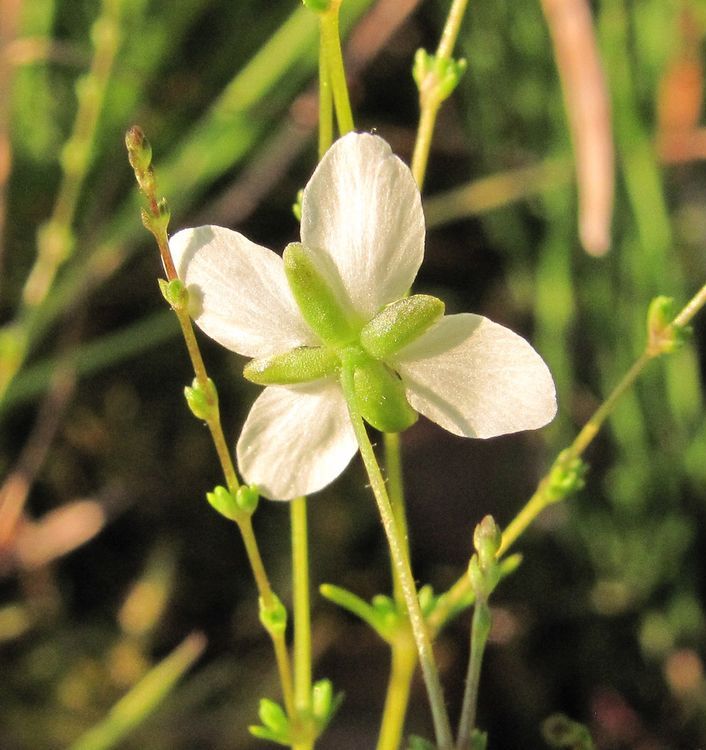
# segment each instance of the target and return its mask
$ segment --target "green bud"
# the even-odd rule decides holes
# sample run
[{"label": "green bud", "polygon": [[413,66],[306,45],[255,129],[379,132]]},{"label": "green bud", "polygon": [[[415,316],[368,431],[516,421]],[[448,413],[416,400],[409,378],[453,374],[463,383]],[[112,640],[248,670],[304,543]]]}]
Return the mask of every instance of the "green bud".
[{"label": "green bud", "polygon": [[417,85],[421,97],[432,97],[439,104],[449,97],[457,86],[467,67],[466,59],[439,58],[423,49],[418,49],[415,55],[413,70],[413,77]]},{"label": "green bud", "polygon": [[551,502],[559,502],[583,488],[585,484],[585,476],[588,470],[588,466],[580,457],[570,458],[566,451],[562,451],[557,458],[549,473],[546,490],[546,497]]},{"label": "green bud", "polygon": [[185,311],[188,309],[189,297],[188,289],[180,279],[174,279],[170,281],[159,279],[158,281],[161,293],[170,306],[176,311]]},{"label": "green bud", "polygon": [[125,142],[128,153],[128,158],[131,165],[136,172],[144,172],[150,167],[152,159],[152,150],[151,145],[142,130],[139,126],[132,126],[126,133],[125,138]]},{"label": "green bud", "polygon": [[420,336],[444,314],[445,307],[442,301],[430,295],[415,295],[399,300],[388,305],[362,328],[360,341],[364,349],[374,358],[383,360],[397,352]]},{"label": "green bud", "polygon": [[373,427],[383,432],[401,432],[415,423],[419,416],[409,404],[406,397],[404,386],[400,378],[382,362],[361,356],[355,367],[353,379],[356,402],[361,415]]},{"label": "green bud", "polygon": [[208,492],[206,496],[209,503],[214,509],[226,518],[234,521],[238,520],[240,513],[239,505],[235,496],[226,488],[220,485],[215,487],[212,492]]},{"label": "green bud", "polygon": [[486,515],[476,527],[474,531],[474,546],[478,554],[481,567],[486,568],[493,564],[502,541],[502,535],[500,530],[495,521],[491,515]]},{"label": "green bud", "polygon": [[470,740],[469,750],[487,750],[487,745],[488,737],[486,732],[483,732],[477,729],[473,729]]},{"label": "green bud", "polygon": [[332,351],[324,347],[300,347],[282,354],[253,360],[245,365],[243,372],[245,378],[259,385],[286,385],[313,381],[336,373],[340,365],[339,357]]},{"label": "green bud", "polygon": [[303,317],[310,327],[324,343],[336,346],[348,343],[355,339],[357,331],[353,320],[340,305],[341,294],[335,291],[316,264],[310,251],[299,243],[292,243],[285,248],[283,255],[285,273],[291,290]]},{"label": "green bud", "polygon": [[271,635],[280,635],[285,632],[287,623],[287,613],[286,609],[279,598],[273,593],[273,602],[271,606],[266,608],[261,596],[259,600],[259,617],[262,624]]},{"label": "green bud", "polygon": [[652,357],[670,353],[681,347],[691,335],[691,328],[687,326],[676,326],[672,324],[677,312],[673,298],[662,296],[658,296],[651,301],[648,311],[647,320],[648,343],[647,350]]},{"label": "green bud", "polygon": [[434,593],[433,587],[429,584],[426,584],[419,589],[418,598],[421,610],[425,617],[431,613],[435,607],[437,602],[437,598]]},{"label": "green bud", "polygon": [[218,397],[214,382],[209,378],[203,387],[195,378],[191,387],[185,387],[184,394],[188,405],[193,414],[198,418],[208,422],[213,418],[218,407]]},{"label": "green bud", "polygon": [[235,496],[235,501],[238,508],[243,512],[252,515],[255,511],[259,503],[259,494],[255,486],[241,485],[238,489]]}]

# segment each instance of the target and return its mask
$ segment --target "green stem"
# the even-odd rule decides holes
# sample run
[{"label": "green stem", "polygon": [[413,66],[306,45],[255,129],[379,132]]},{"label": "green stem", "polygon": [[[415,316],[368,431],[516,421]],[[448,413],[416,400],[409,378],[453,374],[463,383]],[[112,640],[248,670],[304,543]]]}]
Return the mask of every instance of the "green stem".
[{"label": "green stem", "polygon": [[[325,52],[322,38],[320,42],[319,57],[319,122],[318,149],[319,161],[331,145],[333,141],[333,98],[329,76]],[[320,30],[321,37],[323,37],[323,23],[320,23]]]},{"label": "green stem", "polygon": [[420,606],[416,587],[403,541],[400,536],[390,503],[385,482],[357,406],[353,381],[353,365],[344,359],[341,381],[355,435],[377,504],[388,543],[393,564],[397,572],[408,613],[431,707],[437,743],[439,750],[452,750],[452,737],[437,668],[434,660],[431,642]]},{"label": "green stem", "polygon": [[[432,139],[438,113],[443,100],[438,91],[439,81],[436,72],[430,72],[420,84],[420,118],[412,161],[412,172],[421,192],[424,181]],[[468,4],[468,0],[454,0],[447,17],[438,48],[435,55],[437,59],[450,59],[459,33],[461,24]]]},{"label": "green stem", "polygon": [[[272,590],[262,559],[252,525],[251,516],[245,515],[236,522],[240,532],[262,605],[265,610],[272,611],[277,605],[277,600]],[[284,634],[267,629],[272,641],[278,670],[285,708],[288,715],[292,717],[296,716],[292,673],[289,655]]]},{"label": "green stem", "polygon": [[330,8],[321,14],[320,19],[321,48],[325,61],[325,67],[331,86],[339,133],[343,135],[354,129],[354,122],[350,103],[340,42],[339,23],[339,15],[341,0],[332,0]]},{"label": "green stem", "polygon": [[391,643],[391,669],[388,683],[381,727],[376,750],[398,750],[402,740],[404,725],[412,679],[417,663],[415,643],[411,635],[411,631],[408,627],[396,635]]},{"label": "green stem", "polygon": [[[408,528],[407,524],[402,470],[400,437],[399,433],[384,433],[383,438],[388,494],[400,538],[403,543],[406,556],[409,558]],[[398,605],[403,604],[404,600],[398,575],[393,565],[392,569],[394,597]]]},{"label": "green stem", "polygon": [[[294,693],[295,707],[298,717],[307,717],[311,709],[311,646],[310,589],[308,554],[307,504],[304,496],[293,500],[290,505],[292,548],[294,631]],[[312,746],[312,742],[302,742],[295,745],[298,750],[306,750]]]},{"label": "green stem", "polygon": [[491,623],[491,613],[487,601],[478,599],[475,605],[472,622],[470,644],[470,653],[463,701],[456,746],[456,750],[467,750],[476,722],[477,704],[482,663]]}]

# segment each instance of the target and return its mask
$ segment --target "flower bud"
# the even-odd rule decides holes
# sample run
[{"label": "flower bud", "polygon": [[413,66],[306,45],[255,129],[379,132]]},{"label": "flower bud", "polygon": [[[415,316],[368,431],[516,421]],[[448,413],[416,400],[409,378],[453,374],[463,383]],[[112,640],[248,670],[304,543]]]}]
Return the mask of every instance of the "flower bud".
[{"label": "flower bud", "polygon": [[205,385],[201,385],[195,378],[191,387],[185,387],[184,394],[188,405],[194,416],[207,422],[213,418],[218,407],[218,395],[213,381],[209,378]]},{"label": "flower bud", "polygon": [[360,341],[364,349],[376,359],[383,360],[397,352],[420,336],[444,314],[445,307],[442,301],[430,295],[414,295],[399,300],[388,305],[369,322],[363,328],[360,335]]},{"label": "flower bud", "polygon": [[648,311],[647,321],[648,343],[647,350],[652,357],[670,353],[682,346],[691,333],[691,328],[678,326],[672,323],[676,315],[676,306],[672,297],[658,296],[651,301]]},{"label": "flower bud", "polygon": [[287,623],[287,613],[286,609],[279,598],[274,593],[273,596],[274,601],[272,606],[266,608],[261,596],[259,600],[259,617],[262,624],[270,635],[280,635],[285,632]]},{"label": "flower bud", "polygon": [[142,130],[139,126],[132,126],[126,133],[125,138],[125,142],[128,153],[129,162],[136,172],[143,172],[149,168],[152,160],[152,150],[151,145]]}]

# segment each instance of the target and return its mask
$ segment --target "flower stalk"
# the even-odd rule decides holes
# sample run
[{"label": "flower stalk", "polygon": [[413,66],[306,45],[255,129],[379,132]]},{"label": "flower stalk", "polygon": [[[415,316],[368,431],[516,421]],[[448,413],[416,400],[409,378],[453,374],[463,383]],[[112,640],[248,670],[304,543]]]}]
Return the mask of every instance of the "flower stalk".
[{"label": "flower stalk", "polygon": [[[586,466],[582,460],[583,454],[593,441],[625,392],[629,390],[651,361],[675,350],[689,337],[688,325],[694,317],[706,304],[706,285],[703,285],[677,314],[667,315],[668,306],[664,304],[665,298],[658,297],[651,303],[648,319],[647,343],[642,353],[580,431],[572,443],[557,456],[549,471],[540,481],[532,496],[504,530],[498,556],[502,558],[515,542],[547,507],[566,498],[582,487]],[[446,593],[430,619],[430,627],[433,633],[437,632],[456,610],[457,603],[467,597],[470,591],[470,584],[466,576],[461,576]]]},{"label": "flower stalk", "polygon": [[362,419],[357,409],[353,367],[344,363],[341,377],[342,385],[358,445],[378,508],[390,551],[393,564],[399,578],[417,649],[418,656],[429,698],[437,743],[439,750],[450,750],[452,746],[452,736],[441,685],[426,624],[420,606],[416,587],[403,541],[400,537],[398,528],[393,514],[384,480]]}]

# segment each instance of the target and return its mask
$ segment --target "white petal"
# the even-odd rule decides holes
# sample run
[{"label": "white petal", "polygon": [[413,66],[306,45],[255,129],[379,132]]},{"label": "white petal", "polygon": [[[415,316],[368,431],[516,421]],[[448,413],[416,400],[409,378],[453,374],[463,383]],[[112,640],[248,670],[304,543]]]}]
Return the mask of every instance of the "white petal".
[{"label": "white petal", "polygon": [[510,330],[481,316],[470,314],[446,316],[421,337],[397,354],[393,363],[404,381],[410,403],[415,409],[451,432],[461,436],[487,438],[502,434],[541,427],[552,419],[556,412],[555,388],[550,372],[542,359],[527,341]]},{"label": "white petal", "polygon": [[341,474],[357,450],[357,445],[345,402],[339,384],[333,378],[295,387],[267,387],[255,402],[246,421],[237,446],[238,465],[246,481],[259,487],[261,493],[271,499],[286,500],[318,491],[330,483]]},{"label": "white petal", "polygon": [[388,144],[381,138],[368,134],[349,133],[334,144],[324,156],[305,189],[302,201],[301,239],[304,245],[329,256],[329,261],[337,268],[350,302],[366,321],[384,305],[399,298],[410,288],[423,258],[425,228],[420,195],[409,168],[393,154]]},{"label": "white petal", "polygon": [[286,281],[281,257],[269,250],[252,242],[239,233],[217,226],[203,226],[177,232],[170,240],[170,247],[179,276],[189,288],[193,319],[206,334],[231,350],[250,357],[264,357],[303,345],[317,345],[318,341],[301,317]]}]

